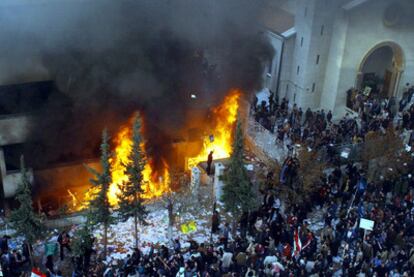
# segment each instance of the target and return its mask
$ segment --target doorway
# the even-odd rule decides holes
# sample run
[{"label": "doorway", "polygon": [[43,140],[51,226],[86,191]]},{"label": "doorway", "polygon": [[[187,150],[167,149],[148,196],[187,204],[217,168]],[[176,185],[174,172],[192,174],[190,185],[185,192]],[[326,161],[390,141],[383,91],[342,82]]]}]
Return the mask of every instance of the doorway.
[{"label": "doorway", "polygon": [[383,42],[370,49],[361,61],[357,78],[356,87],[358,90],[367,91],[374,96],[381,98],[386,98],[397,95],[402,72],[404,65],[403,52],[400,46],[393,42]]}]

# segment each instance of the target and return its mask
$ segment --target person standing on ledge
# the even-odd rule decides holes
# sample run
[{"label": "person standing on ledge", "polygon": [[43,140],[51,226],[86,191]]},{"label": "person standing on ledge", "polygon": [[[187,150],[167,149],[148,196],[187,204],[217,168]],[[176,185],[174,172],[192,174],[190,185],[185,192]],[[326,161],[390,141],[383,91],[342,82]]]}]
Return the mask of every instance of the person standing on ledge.
[{"label": "person standing on ledge", "polygon": [[213,152],[215,151],[211,151],[208,156],[207,163],[207,168],[206,170],[208,175],[211,175],[211,167],[213,159]]}]

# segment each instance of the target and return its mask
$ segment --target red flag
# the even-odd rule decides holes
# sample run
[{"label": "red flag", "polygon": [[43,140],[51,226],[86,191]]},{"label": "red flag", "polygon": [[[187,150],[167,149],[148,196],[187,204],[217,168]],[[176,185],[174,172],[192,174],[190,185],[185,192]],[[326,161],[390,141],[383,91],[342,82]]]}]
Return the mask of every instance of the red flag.
[{"label": "red flag", "polygon": [[46,275],[42,273],[39,269],[35,268],[33,268],[31,273],[31,277],[46,277]]},{"label": "red flag", "polygon": [[294,248],[292,256],[297,256],[300,252],[302,248],[301,239],[300,241],[299,232],[299,228],[296,228],[294,232]]}]

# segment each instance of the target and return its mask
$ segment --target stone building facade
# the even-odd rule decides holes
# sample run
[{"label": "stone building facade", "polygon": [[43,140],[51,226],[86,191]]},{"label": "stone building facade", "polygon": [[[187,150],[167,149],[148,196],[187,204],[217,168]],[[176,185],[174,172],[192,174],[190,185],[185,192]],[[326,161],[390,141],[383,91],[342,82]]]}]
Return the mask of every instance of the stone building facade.
[{"label": "stone building facade", "polygon": [[[266,86],[270,89],[278,92],[279,98],[287,97],[291,103],[296,103],[302,107],[321,108],[332,110],[338,115],[346,113],[346,91],[351,88],[363,89],[364,78],[374,75],[380,80],[381,88],[385,96],[394,96],[400,98],[407,83],[414,83],[414,1],[408,0],[288,0],[278,2],[280,8],[294,16],[294,25],[289,29],[280,34],[273,25],[266,24],[271,33],[279,34],[281,46],[278,50],[283,52],[282,57],[275,58],[281,73],[272,76],[272,81],[266,80]],[[273,16],[279,16],[277,11]],[[269,36],[272,41],[275,36]]]}]

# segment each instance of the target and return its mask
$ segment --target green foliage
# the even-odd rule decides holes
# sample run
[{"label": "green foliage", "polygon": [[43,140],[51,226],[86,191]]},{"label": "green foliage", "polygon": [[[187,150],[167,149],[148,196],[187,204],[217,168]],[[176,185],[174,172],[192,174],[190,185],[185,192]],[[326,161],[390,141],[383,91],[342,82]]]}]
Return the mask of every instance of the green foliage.
[{"label": "green foliage", "polygon": [[92,226],[102,224],[104,233],[103,239],[104,249],[103,254],[106,258],[107,250],[107,240],[108,228],[110,224],[114,222],[111,210],[111,206],[109,202],[108,195],[109,188],[112,181],[110,170],[110,155],[109,138],[108,134],[105,129],[102,136],[101,151],[101,158],[100,160],[102,168],[102,173],[100,173],[95,170],[91,168],[87,167],[90,172],[95,175],[95,179],[91,179],[90,181],[94,187],[94,192],[90,201],[89,202],[88,224]]},{"label": "green foliage", "polygon": [[244,212],[251,210],[255,204],[255,195],[252,189],[248,174],[243,161],[243,135],[242,126],[240,121],[238,118],[232,149],[232,154],[229,165],[222,178],[224,182],[222,200],[227,211],[232,212],[234,216],[237,216]]},{"label": "green foliage", "polygon": [[32,204],[31,189],[31,184],[28,177],[24,162],[23,156],[21,156],[20,165],[21,179],[17,193],[16,199],[19,203],[19,208],[12,211],[10,217],[10,221],[17,234],[25,236],[29,243],[31,244],[37,239],[41,238],[43,235],[44,226],[43,228],[42,220],[40,216],[34,212]]},{"label": "green foliage", "polygon": [[145,219],[147,215],[147,212],[144,205],[141,196],[143,192],[143,186],[144,182],[143,177],[143,172],[146,161],[145,155],[141,147],[142,139],[140,132],[141,128],[141,120],[139,116],[137,116],[133,124],[132,148],[128,159],[130,163],[126,165],[126,174],[128,177],[128,182],[123,183],[123,185],[119,186],[120,192],[118,195],[119,203],[119,214],[122,220],[126,220],[132,216],[141,223],[145,223]]},{"label": "green foliage", "polygon": [[108,197],[108,193],[110,185],[112,181],[110,170],[110,161],[109,163],[110,155],[109,138],[106,130],[104,130],[102,135],[101,152],[101,156],[100,161],[102,168],[101,174],[92,168],[88,167],[87,168],[94,176],[95,174],[95,179],[90,180],[95,189],[92,197],[88,204],[89,208],[89,212],[88,219],[90,224],[94,225],[99,224],[103,224],[106,226],[113,222],[113,218],[111,214],[111,208]]},{"label": "green foliage", "polygon": [[93,246],[94,240],[89,227],[86,223],[82,228],[80,228],[75,232],[74,237],[72,244],[73,253],[75,257],[80,257],[85,255]]}]

